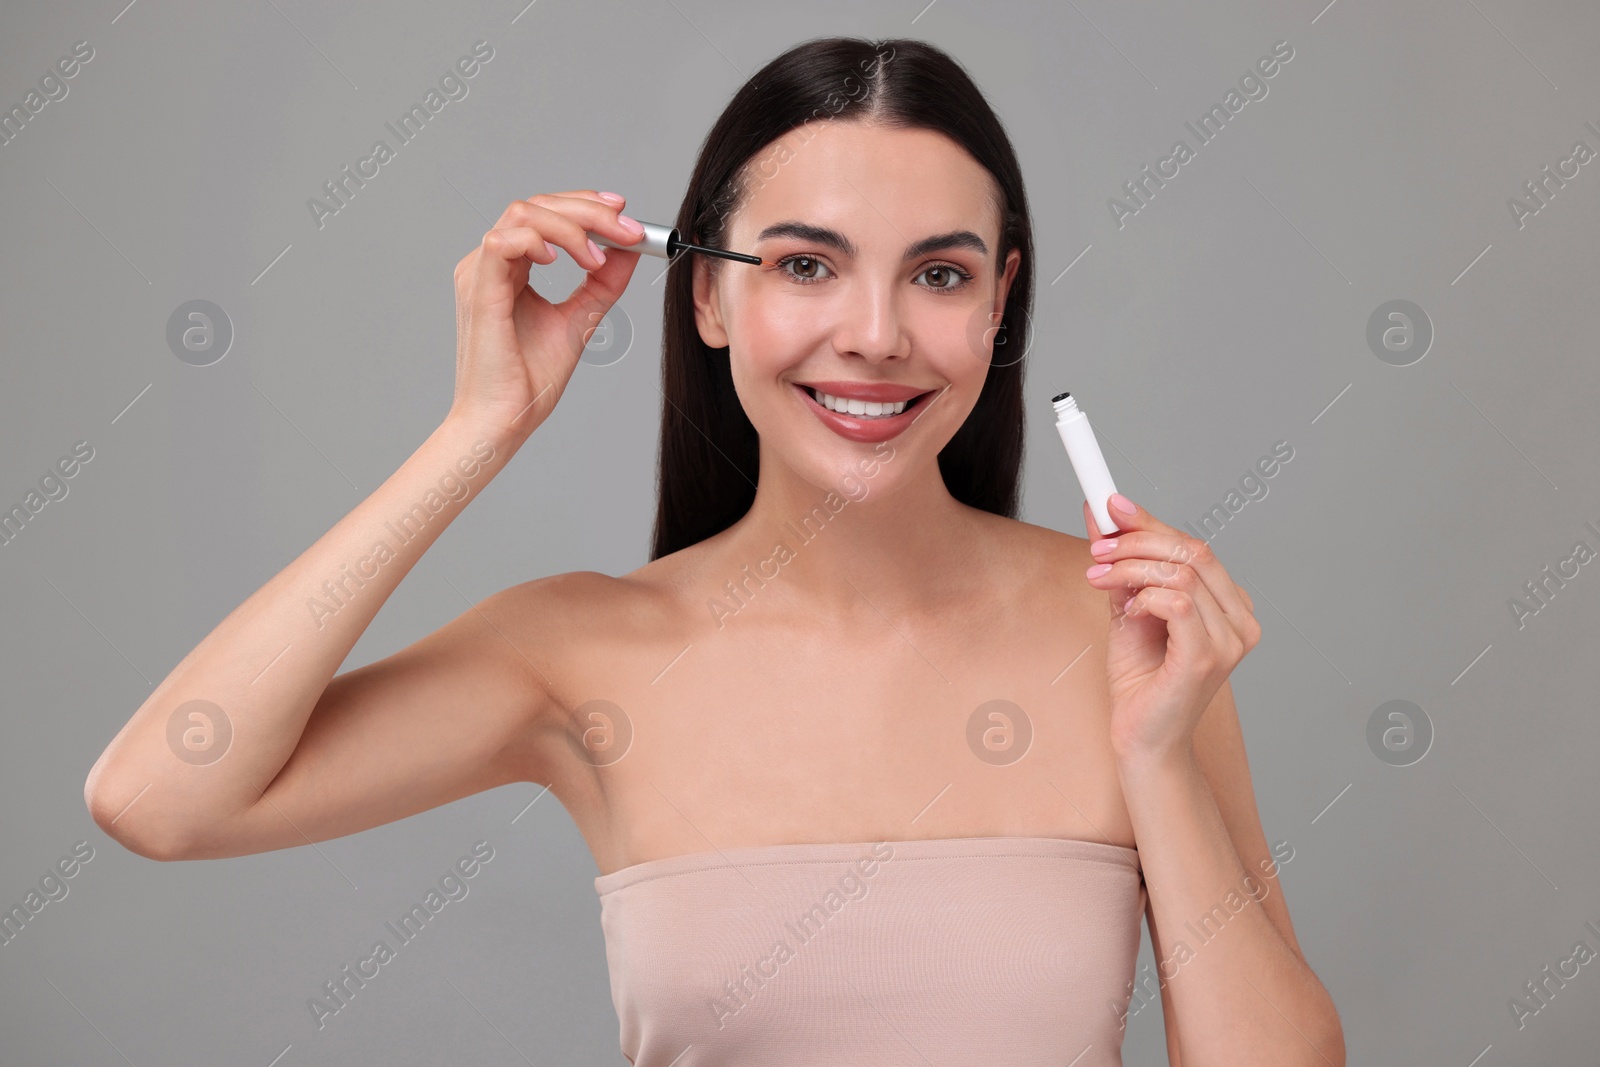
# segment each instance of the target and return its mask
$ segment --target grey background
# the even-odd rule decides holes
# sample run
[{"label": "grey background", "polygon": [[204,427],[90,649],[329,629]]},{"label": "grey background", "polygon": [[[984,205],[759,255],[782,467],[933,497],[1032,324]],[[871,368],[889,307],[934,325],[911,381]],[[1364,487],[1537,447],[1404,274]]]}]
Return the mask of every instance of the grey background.
[{"label": "grey background", "polygon": [[[813,35],[922,36],[965,63],[1008,124],[1030,184],[1039,260],[1025,519],[1081,535],[1080,496],[1044,403],[1060,387],[1083,397],[1122,490],[1173,524],[1196,520],[1282,439],[1295,454],[1213,542],[1232,574],[1254,594],[1266,637],[1233,676],[1267,838],[1296,848],[1281,877],[1307,957],[1341,1008],[1352,1064],[1501,1065],[1593,1061],[1600,965],[1586,966],[1519,1032],[1506,1002],[1600,922],[1594,706],[1600,579],[1588,565],[1519,630],[1507,602],[1600,524],[1594,474],[1596,161],[1519,229],[1506,202],[1600,124],[1600,12],[1574,1],[1078,3],[711,4],[701,0],[337,6],[294,0],[211,4],[9,4],[0,18],[0,103],[9,109],[79,39],[96,55],[0,155],[4,393],[0,403],[0,502],[8,509],[79,439],[95,456],[0,555],[5,738],[0,750],[0,905],[9,910],[80,839],[95,856],[0,955],[0,1059],[8,1064],[621,1063],[587,848],[558,803],[521,783],[342,840],[235,860],[161,864],[127,853],[97,830],[80,796],[87,768],[148,692],[216,623],[387,478],[446,414],[454,376],[453,267],[512,198],[582,186],[624,192],[636,218],[671,220],[703,133],[743,79],[778,52]],[[646,260],[620,303],[637,335],[626,358],[580,369],[557,412],[400,585],[343,668],[387,656],[499,588],[578,568],[621,574],[645,562],[652,505],[661,287]],[[305,1003],[479,839],[496,851],[461,900],[318,1033]],[[469,87],[320,231],[305,204],[481,38],[496,50]],[[1119,230],[1106,200],[1158,158],[1279,39],[1296,54],[1211,144]],[[208,368],[180,362],[164,341],[168,315],[193,298],[220,304],[236,331],[229,354]],[[1416,302],[1436,330],[1425,359],[1396,368],[1367,347],[1368,316],[1394,298]],[[1368,716],[1394,698],[1421,706],[1436,735],[1420,763],[1389,766],[1366,743]],[[1130,1019],[1126,1063],[1165,1063],[1159,1010]],[[564,296],[580,275],[566,257],[534,284]]]}]

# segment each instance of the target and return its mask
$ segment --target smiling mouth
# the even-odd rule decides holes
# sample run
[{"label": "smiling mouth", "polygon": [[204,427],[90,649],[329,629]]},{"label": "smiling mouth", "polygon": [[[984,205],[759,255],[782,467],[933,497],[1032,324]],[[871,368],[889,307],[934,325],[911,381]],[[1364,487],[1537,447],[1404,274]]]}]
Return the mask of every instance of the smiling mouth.
[{"label": "smiling mouth", "polygon": [[903,413],[924,401],[933,391],[923,393],[904,401],[880,402],[838,397],[822,392],[810,386],[801,386],[819,405],[835,413],[867,421],[890,418]]}]

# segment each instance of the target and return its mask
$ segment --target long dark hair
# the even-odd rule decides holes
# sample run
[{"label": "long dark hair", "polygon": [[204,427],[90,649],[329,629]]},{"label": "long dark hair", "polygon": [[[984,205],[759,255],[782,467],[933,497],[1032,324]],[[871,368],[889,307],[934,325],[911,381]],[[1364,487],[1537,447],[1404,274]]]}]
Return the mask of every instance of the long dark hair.
[{"label": "long dark hair", "polygon": [[[832,37],[807,41],[774,58],[740,88],[706,136],[675,224],[688,240],[720,247],[725,223],[738,207],[755,155],[788,131],[815,117],[868,119],[890,127],[928,129],[946,134],[995,177],[1001,197],[1002,226],[996,260],[1002,270],[1010,248],[1020,249],[1021,257],[995,337],[1010,353],[1023,350],[1034,297],[1032,229],[1019,164],[1002,124],[966,71],[947,53],[921,40]],[[700,338],[695,319],[691,263],[686,259],[670,272],[664,300],[663,404],[652,561],[731,527],[753,504],[759,465],[759,439],[736,394],[725,349],[712,349]],[[993,360],[975,408],[937,457],[941,474],[952,497],[970,506],[1015,519],[1024,441],[1023,359]]]}]

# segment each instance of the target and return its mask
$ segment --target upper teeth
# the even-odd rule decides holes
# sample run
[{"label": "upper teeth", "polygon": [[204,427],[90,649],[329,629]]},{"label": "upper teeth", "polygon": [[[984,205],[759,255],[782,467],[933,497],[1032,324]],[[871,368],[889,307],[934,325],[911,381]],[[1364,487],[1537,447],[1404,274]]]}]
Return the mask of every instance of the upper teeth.
[{"label": "upper teeth", "polygon": [[869,418],[892,416],[903,411],[909,401],[883,402],[865,401],[860,399],[836,397],[813,389],[813,393],[818,403],[831,410]]}]

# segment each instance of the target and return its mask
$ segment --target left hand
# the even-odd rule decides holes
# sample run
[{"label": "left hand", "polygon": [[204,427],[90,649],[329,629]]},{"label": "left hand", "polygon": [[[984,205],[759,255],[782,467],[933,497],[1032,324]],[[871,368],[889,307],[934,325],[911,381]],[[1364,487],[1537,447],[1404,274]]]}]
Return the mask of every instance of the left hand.
[{"label": "left hand", "polygon": [[[1257,644],[1261,633],[1249,594],[1232,580],[1206,542],[1167,525],[1116,493],[1108,507],[1119,528],[1114,547],[1093,554],[1097,564],[1110,564],[1111,570],[1086,581],[1107,592],[1113,618],[1108,653],[1108,678],[1112,702],[1111,737],[1114,751],[1123,758],[1191,751],[1195,727],[1214,696],[1243,657]],[[1084,504],[1085,526],[1092,545],[1103,538],[1088,504]],[[1134,506],[1132,515],[1118,509],[1119,502]]]}]

